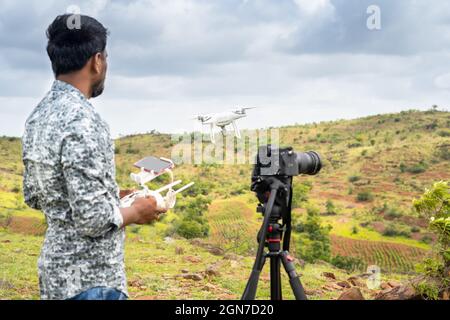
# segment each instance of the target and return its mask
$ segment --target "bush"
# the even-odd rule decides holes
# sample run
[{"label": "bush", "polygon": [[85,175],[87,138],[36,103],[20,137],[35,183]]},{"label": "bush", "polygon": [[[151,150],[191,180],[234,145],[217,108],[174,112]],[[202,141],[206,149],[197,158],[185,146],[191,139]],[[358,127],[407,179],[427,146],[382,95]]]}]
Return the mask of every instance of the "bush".
[{"label": "bush", "polygon": [[330,261],[331,251],[329,233],[332,226],[322,226],[318,208],[308,206],[306,219],[304,221],[294,224],[294,231],[299,232],[298,245],[300,257],[306,261],[313,263],[318,260]]},{"label": "bush", "polygon": [[388,207],[385,214],[385,217],[394,219],[402,216],[402,212],[398,209],[393,207]]},{"label": "bush", "polygon": [[292,207],[293,208],[298,208],[302,207],[302,205],[308,201],[308,195],[311,189],[311,185],[307,183],[294,183],[293,186]]},{"label": "bush", "polygon": [[382,234],[385,236],[392,237],[397,236],[401,236],[409,238],[411,235],[409,230],[405,228],[399,227],[393,224],[389,224],[385,229]]},{"label": "bush", "polygon": [[206,212],[211,201],[209,198],[200,195],[193,198],[191,197],[185,197],[180,200],[175,208],[175,212],[180,213],[181,217],[174,222],[173,226],[169,230],[169,234],[175,233],[188,239],[207,237],[209,233],[209,225],[207,220],[204,216],[204,212]]},{"label": "bush", "polygon": [[337,209],[334,204],[332,200],[327,200],[326,205],[326,214],[331,215],[336,215],[337,213]]},{"label": "bush", "polygon": [[[426,276],[421,287],[417,288],[421,293],[429,298],[437,299],[448,288],[450,280],[448,274],[450,267],[450,187],[448,182],[441,181],[434,184],[431,189],[427,189],[420,199],[414,199],[413,204],[416,211],[421,215],[429,219],[429,229],[437,235],[437,240],[433,247],[432,256],[426,259],[417,266],[417,270]],[[425,235],[421,241],[425,240]],[[435,294],[430,295],[430,291]]]},{"label": "bush", "polygon": [[199,222],[194,220],[191,221],[184,219],[178,224],[176,231],[176,233],[183,237],[187,239],[198,238],[204,237],[208,236],[209,230],[205,225]]},{"label": "bush", "polygon": [[426,171],[428,166],[423,162],[421,162],[419,163],[414,165],[406,168],[406,171],[413,174],[417,174],[422,173]]},{"label": "bush", "polygon": [[446,129],[442,130],[441,130],[437,132],[438,135],[442,137],[450,137],[450,130]]},{"label": "bush", "polygon": [[330,263],[338,268],[343,269],[348,271],[352,271],[363,270],[365,265],[364,261],[361,258],[348,256],[342,256],[338,254],[331,259]]},{"label": "bush", "polygon": [[348,181],[352,183],[355,182],[359,181],[361,178],[361,177],[357,175],[353,175],[348,177]]},{"label": "bush", "polygon": [[364,192],[359,192],[357,195],[357,201],[364,202],[372,201],[374,197],[370,191],[362,191]]}]

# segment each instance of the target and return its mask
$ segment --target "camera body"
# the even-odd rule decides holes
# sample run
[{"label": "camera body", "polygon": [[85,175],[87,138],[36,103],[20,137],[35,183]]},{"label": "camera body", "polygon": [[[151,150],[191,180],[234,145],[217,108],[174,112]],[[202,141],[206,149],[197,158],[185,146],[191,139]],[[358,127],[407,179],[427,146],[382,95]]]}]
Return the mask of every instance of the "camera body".
[{"label": "camera body", "polygon": [[292,177],[301,174],[315,175],[320,171],[322,166],[320,157],[318,153],[314,151],[304,152],[299,153],[295,152],[292,147],[280,148],[269,145],[259,147],[253,172],[253,177],[262,176],[277,176]]}]

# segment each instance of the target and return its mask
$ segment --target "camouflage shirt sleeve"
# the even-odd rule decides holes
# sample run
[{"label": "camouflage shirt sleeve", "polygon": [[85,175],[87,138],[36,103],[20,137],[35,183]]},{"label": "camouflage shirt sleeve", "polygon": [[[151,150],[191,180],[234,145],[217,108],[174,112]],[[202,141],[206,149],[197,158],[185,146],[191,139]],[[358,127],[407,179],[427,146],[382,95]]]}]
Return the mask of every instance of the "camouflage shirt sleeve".
[{"label": "camouflage shirt sleeve", "polygon": [[101,148],[105,147],[105,142],[100,140],[105,138],[98,134],[97,129],[94,123],[85,120],[81,120],[71,124],[70,130],[63,140],[61,147],[61,162],[68,195],[68,201],[71,208],[72,219],[76,228],[83,234],[90,237],[99,237],[110,231],[114,231],[121,227],[123,223],[123,219],[118,205],[112,197],[103,182],[107,173],[104,169],[105,165],[104,152]]}]

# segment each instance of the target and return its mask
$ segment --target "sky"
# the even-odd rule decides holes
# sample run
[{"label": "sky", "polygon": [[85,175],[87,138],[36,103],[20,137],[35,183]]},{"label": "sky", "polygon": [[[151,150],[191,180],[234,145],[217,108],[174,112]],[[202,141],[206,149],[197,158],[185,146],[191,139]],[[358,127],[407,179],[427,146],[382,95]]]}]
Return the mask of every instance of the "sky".
[{"label": "sky", "polygon": [[109,125],[114,136],[157,130],[166,133],[181,133],[201,129],[201,125],[190,118],[196,115],[232,110],[239,106],[258,107],[249,111],[249,116],[238,123],[239,128],[256,128],[341,119],[412,109],[429,109],[433,104],[447,110],[450,94],[450,1],[444,0],[224,0],[101,0],[97,1],[51,0],[0,0],[0,135],[22,136],[26,118],[50,88],[53,76],[47,54],[45,30],[57,15],[79,9],[81,13],[95,17],[110,30],[107,46],[109,67],[104,95],[90,101]]}]

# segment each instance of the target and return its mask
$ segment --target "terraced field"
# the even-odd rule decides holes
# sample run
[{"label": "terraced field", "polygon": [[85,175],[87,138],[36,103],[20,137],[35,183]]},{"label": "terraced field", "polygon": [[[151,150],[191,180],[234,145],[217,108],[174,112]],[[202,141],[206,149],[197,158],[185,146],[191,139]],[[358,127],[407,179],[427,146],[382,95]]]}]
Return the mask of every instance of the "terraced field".
[{"label": "terraced field", "polygon": [[245,202],[238,200],[219,200],[213,202],[210,206],[208,211],[207,218],[211,229],[209,241],[217,245],[224,246],[226,249],[236,251],[240,253],[250,253],[256,248],[256,235],[260,226],[257,220],[255,211],[251,209]]},{"label": "terraced field", "polygon": [[357,240],[333,235],[331,235],[332,249],[332,253],[335,255],[339,254],[345,256],[349,256],[361,258],[367,265],[377,265],[385,272],[402,272],[406,273],[414,271],[414,264],[424,258],[428,251],[420,248],[401,244],[378,241]]}]

